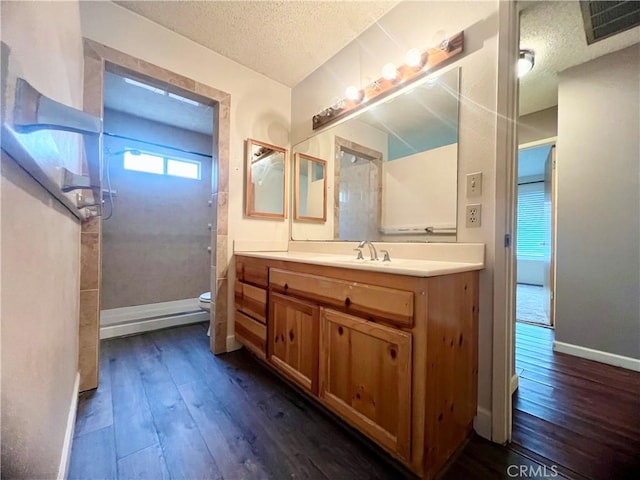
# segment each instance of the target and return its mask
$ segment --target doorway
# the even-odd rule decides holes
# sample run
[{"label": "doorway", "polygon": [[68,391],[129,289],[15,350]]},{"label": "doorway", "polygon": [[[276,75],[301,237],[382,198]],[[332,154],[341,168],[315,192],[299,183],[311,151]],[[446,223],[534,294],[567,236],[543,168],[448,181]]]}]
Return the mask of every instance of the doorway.
[{"label": "doorway", "polygon": [[[137,79],[176,95],[193,100],[206,99],[213,119],[211,173],[211,195],[209,200],[216,211],[211,227],[210,275],[208,281],[212,304],[210,350],[216,354],[226,352],[229,348],[227,344],[228,294],[228,203],[230,135],[230,118],[229,114],[231,99],[229,94],[171,71],[144,61],[91,40],[84,39],[84,111],[103,118],[105,70],[114,73],[134,73]],[[101,260],[102,226],[102,217],[96,217],[82,224],[82,234],[80,302],[80,318],[78,334],[79,351],[78,366],[80,374],[80,392],[98,387],[100,364],[100,311],[101,289],[99,274]],[[98,157],[99,152],[89,152]]]},{"label": "doorway", "polygon": [[553,328],[554,320],[555,250],[554,246],[555,230],[555,142],[519,148],[518,170],[516,222],[517,234],[516,254],[517,266],[516,305],[516,321],[533,325]]},{"label": "doorway", "polygon": [[150,83],[133,72],[123,70],[116,73],[104,71],[103,145],[103,194],[100,325],[102,339],[210,320],[210,304],[200,300],[210,294],[211,228],[216,222],[216,207],[211,203],[213,110],[208,98],[193,96],[189,98],[174,92],[158,82]]},{"label": "doorway", "polygon": [[379,240],[381,235],[380,230],[382,210],[382,153],[351,141],[335,136],[335,159],[334,176],[335,204],[340,206],[335,210],[334,238],[343,241],[358,241],[364,239]]}]

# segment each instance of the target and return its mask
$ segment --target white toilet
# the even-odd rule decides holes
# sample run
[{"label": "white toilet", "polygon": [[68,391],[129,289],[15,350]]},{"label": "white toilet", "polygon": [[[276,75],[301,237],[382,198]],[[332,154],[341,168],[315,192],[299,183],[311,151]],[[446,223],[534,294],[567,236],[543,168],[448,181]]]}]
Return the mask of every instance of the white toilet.
[{"label": "white toilet", "polygon": [[[199,307],[203,310],[208,311],[206,312],[211,312],[211,292],[205,292],[199,296]],[[211,325],[209,325],[209,328],[206,335],[210,336],[210,331]]]}]

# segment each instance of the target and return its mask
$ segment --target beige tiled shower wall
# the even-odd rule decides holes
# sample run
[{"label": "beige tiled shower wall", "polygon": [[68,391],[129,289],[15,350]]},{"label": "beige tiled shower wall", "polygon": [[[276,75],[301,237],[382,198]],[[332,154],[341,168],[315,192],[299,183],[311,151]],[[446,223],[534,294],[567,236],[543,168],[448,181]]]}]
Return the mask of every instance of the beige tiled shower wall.
[{"label": "beige tiled shower wall", "polygon": [[[205,157],[212,154],[212,135],[183,129],[110,109],[104,109],[104,131],[124,138],[109,136],[104,139],[105,179],[108,167],[111,180],[111,188],[115,191],[113,215],[107,220],[103,216],[101,310],[194,298],[210,290],[209,257],[207,250],[211,242],[208,224],[214,224],[216,211],[207,204],[212,191],[211,158]],[[123,154],[115,154],[127,148],[201,162],[201,180],[130,171],[123,168]],[[208,125],[200,124],[201,128],[210,127],[214,119],[209,116]],[[105,92],[107,105],[113,92]]]},{"label": "beige tiled shower wall", "polygon": [[99,379],[98,365],[99,351],[100,280],[101,254],[101,221],[97,218],[92,218],[82,224],[81,229],[80,302],[79,339],[78,363],[80,372],[80,392],[97,387]]}]

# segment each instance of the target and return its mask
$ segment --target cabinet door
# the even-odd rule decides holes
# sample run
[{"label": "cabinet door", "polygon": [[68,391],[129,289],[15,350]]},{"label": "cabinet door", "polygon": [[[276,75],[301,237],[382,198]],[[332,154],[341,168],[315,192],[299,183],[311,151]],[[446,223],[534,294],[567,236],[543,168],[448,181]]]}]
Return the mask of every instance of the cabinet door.
[{"label": "cabinet door", "polygon": [[268,319],[268,342],[269,361],[278,369],[292,380],[304,388],[317,395],[318,389],[318,361],[319,339],[319,309],[316,305],[279,294],[271,291],[269,301],[270,313]]},{"label": "cabinet door", "polygon": [[400,330],[384,326],[342,313],[322,308],[320,316],[321,334],[320,351],[320,397],[326,405],[384,447],[406,459],[410,459],[411,425],[411,334]]}]

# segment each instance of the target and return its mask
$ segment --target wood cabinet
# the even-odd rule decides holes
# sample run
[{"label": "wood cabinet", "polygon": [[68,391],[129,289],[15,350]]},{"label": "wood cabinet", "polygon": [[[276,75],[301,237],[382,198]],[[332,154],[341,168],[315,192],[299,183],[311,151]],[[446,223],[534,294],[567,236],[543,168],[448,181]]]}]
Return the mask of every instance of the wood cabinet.
[{"label": "wood cabinet", "polygon": [[314,304],[272,292],[270,300],[268,327],[268,357],[270,362],[290,379],[313,394],[318,394],[319,307]]},{"label": "wood cabinet", "polygon": [[261,358],[266,359],[266,336],[267,338],[266,326],[258,322],[239,311],[236,311],[235,318],[235,335],[236,339]]},{"label": "wood cabinet", "polygon": [[319,402],[374,441],[418,475],[429,479],[434,478],[471,432],[477,403],[478,271],[471,271],[432,277],[417,277],[326,266],[312,265],[286,260],[236,256],[236,338],[268,365],[305,390]]},{"label": "wood cabinet", "polygon": [[411,368],[412,338],[410,333],[381,325],[339,312],[322,308],[320,318],[320,397],[327,406],[379,443],[406,460],[410,460],[411,430]]},{"label": "wood cabinet", "polygon": [[266,323],[267,305],[267,290],[253,286],[236,280],[235,285],[235,297],[236,309],[262,323]]},{"label": "wood cabinet", "polygon": [[378,319],[404,326],[412,326],[414,316],[414,297],[413,292],[386,287],[377,286],[314,275],[283,270],[273,268],[270,274],[270,286],[285,292],[289,295],[300,296],[313,299],[322,304],[345,308],[348,312],[370,319]]},{"label": "wood cabinet", "polygon": [[268,266],[264,260],[252,258],[238,258],[236,262],[236,280],[234,285],[235,311],[235,338],[244,345],[261,359],[266,359],[267,353],[267,304]]}]

